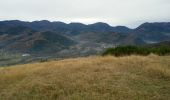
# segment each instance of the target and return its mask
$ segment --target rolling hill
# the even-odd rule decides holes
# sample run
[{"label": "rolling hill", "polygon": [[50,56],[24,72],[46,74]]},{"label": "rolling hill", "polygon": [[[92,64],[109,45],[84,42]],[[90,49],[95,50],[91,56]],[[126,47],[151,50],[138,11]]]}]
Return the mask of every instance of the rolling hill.
[{"label": "rolling hill", "polygon": [[85,58],[69,59],[58,61],[53,61],[41,63],[30,64],[13,66],[9,67],[0,68],[0,100],[28,100],[32,99],[39,100],[43,99],[44,100],[105,100],[141,100],[170,100],[170,66],[169,56],[160,57],[162,56],[149,55],[151,56],[138,56],[116,57],[109,56],[105,57],[91,57]]},{"label": "rolling hill", "polygon": [[134,29],[129,28],[124,26],[116,26],[114,27],[102,22],[87,25],[80,23],[71,23],[67,24],[62,22],[52,22],[45,20],[39,21],[27,22],[16,20],[10,20],[8,21],[0,21],[0,48],[9,52],[22,53],[28,53],[37,57],[47,56],[46,57],[52,56],[59,58],[77,57],[84,56],[95,55],[100,54],[107,48],[124,45],[144,45],[161,42],[166,41],[170,41],[170,31],[169,27],[170,25],[168,22],[156,23],[145,23]]},{"label": "rolling hill", "polygon": [[165,41],[163,42],[150,44],[145,46],[148,47],[153,47],[157,48],[158,47],[170,47],[170,41]]},{"label": "rolling hill", "polygon": [[[16,20],[11,20],[7,21],[0,21],[0,34],[8,34],[8,32],[11,33],[13,32],[13,36],[15,34],[22,34],[22,31],[24,31],[28,30],[26,28],[40,32],[49,31],[51,31],[57,33],[61,35],[64,35],[70,38],[79,37],[79,34],[81,38],[84,36],[85,38],[87,37],[86,34],[88,34],[87,40],[90,36],[92,36],[95,41],[96,39],[98,40],[94,42],[104,42],[105,38],[107,37],[108,41],[112,41],[108,43],[112,44],[115,39],[115,37],[119,37],[121,38],[117,38],[114,44],[120,44],[117,41],[121,40],[123,45],[123,43],[127,43],[128,44],[128,40],[132,40],[131,41],[129,44],[139,44],[152,43],[161,42],[167,40],[169,40],[170,36],[170,31],[169,26],[170,28],[170,23],[166,22],[154,23],[145,23],[134,29],[131,29],[127,27],[123,26],[114,26],[116,27],[111,26],[106,23],[99,22],[97,23],[87,25],[80,23],[72,23],[68,24],[61,22],[52,22],[45,20],[39,21],[27,22]],[[125,37],[122,41],[122,33],[127,33],[123,35]],[[16,29],[16,26],[20,26],[21,28]],[[110,36],[109,34],[116,34],[116,36],[115,35]],[[97,38],[101,38],[102,39],[97,39]],[[137,43],[136,40],[139,40]],[[24,30],[23,26],[24,28],[25,26],[25,30]],[[90,33],[92,33],[92,35],[89,34]],[[77,39],[80,41],[81,39]],[[15,29],[14,30],[13,27],[15,28]],[[93,35],[94,33],[95,35],[95,36]],[[118,36],[117,35],[121,34]],[[76,41],[78,40],[73,40]]]},{"label": "rolling hill", "polygon": [[42,32],[36,31],[26,27],[20,26],[13,26],[8,29],[1,32],[0,39],[0,48],[3,49],[15,52],[32,53],[36,52],[43,53],[48,51],[50,53],[56,52],[69,47],[70,46],[74,44],[76,44],[76,42],[75,42],[69,38],[66,37],[60,34],[55,33],[57,32],[46,31]]}]

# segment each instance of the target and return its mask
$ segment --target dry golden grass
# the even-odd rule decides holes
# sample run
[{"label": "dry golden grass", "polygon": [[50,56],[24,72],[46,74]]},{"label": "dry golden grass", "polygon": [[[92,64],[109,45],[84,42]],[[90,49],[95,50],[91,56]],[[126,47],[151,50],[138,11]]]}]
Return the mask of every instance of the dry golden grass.
[{"label": "dry golden grass", "polygon": [[163,57],[152,55],[145,57],[140,56],[118,57],[114,57],[110,56],[104,57],[91,57],[85,58],[69,59],[61,61],[54,61],[42,63],[30,64],[14,66],[6,68],[0,68],[0,100],[57,100],[55,99],[62,100],[170,100],[170,56],[165,56]]}]

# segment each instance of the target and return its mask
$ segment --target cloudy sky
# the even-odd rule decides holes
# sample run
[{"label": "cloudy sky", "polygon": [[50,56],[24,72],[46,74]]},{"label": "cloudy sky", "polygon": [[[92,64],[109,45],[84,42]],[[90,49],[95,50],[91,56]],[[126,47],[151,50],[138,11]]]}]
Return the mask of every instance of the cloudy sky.
[{"label": "cloudy sky", "polygon": [[113,26],[120,25],[125,25],[129,27],[135,27],[144,22],[158,22],[169,21],[170,23],[170,0],[0,0],[0,20],[17,20],[15,19],[27,21],[42,20],[59,21],[63,21],[67,23],[74,22],[81,22],[87,24],[93,23],[96,22],[106,22],[111,25]]}]

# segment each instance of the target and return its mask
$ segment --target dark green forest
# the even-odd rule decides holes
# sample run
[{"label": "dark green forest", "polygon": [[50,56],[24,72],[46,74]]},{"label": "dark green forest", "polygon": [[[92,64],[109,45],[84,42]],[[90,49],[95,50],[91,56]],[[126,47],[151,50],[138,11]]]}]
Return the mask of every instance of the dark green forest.
[{"label": "dark green forest", "polygon": [[121,56],[136,55],[141,55],[145,56],[150,54],[152,53],[157,55],[162,56],[170,54],[170,47],[165,46],[155,47],[150,47],[134,46],[119,46],[121,47],[110,48],[108,49],[102,54],[103,56],[108,55]]}]

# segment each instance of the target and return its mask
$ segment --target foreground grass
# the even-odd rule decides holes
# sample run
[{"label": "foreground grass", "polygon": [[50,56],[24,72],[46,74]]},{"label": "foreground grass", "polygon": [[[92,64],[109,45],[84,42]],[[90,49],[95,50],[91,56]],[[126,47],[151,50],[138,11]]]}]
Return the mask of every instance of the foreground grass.
[{"label": "foreground grass", "polygon": [[91,57],[85,58],[69,59],[61,61],[55,61],[43,63],[31,64],[15,66],[10,67],[6,68],[0,68],[0,100],[57,100],[55,99],[62,100],[170,100],[170,56],[161,57],[152,55],[145,57],[140,56],[118,57],[107,56],[105,57]]}]

